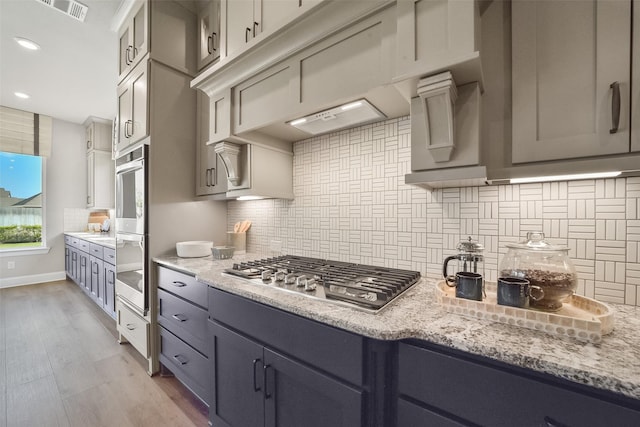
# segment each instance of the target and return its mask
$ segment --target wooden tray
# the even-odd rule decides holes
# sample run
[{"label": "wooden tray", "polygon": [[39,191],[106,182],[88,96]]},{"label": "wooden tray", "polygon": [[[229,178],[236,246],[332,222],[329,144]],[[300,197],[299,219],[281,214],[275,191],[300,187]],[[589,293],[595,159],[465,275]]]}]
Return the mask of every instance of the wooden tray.
[{"label": "wooden tray", "polygon": [[455,288],[447,286],[443,280],[436,283],[436,300],[446,311],[463,315],[541,331],[557,336],[568,337],[587,342],[598,343],[602,341],[602,336],[611,332],[614,326],[613,311],[609,306],[603,303],[583,296],[573,295],[565,302],[560,310],[552,312],[497,305],[496,284],[492,282],[485,282],[486,296],[482,302],[455,297]]}]

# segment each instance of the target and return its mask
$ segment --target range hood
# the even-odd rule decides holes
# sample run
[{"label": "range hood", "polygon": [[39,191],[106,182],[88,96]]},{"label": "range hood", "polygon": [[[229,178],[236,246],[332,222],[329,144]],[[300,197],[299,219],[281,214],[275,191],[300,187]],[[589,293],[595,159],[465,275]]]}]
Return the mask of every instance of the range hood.
[{"label": "range hood", "polygon": [[347,128],[385,119],[387,117],[364,98],[306,116],[290,121],[288,124],[312,135],[316,135]]}]

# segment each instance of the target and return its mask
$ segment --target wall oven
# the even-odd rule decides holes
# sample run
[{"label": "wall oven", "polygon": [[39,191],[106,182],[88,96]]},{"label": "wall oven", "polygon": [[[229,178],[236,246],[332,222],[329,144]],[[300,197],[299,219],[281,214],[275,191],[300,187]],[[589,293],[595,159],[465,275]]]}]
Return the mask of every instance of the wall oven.
[{"label": "wall oven", "polygon": [[143,144],[137,148],[125,154],[116,160],[116,169],[115,173],[116,177],[116,231],[125,233],[146,234],[146,226],[145,222],[146,212],[146,192],[147,170],[145,166],[145,162],[148,150],[148,146]]},{"label": "wall oven", "polygon": [[147,270],[149,249],[146,219],[147,213],[147,166],[145,161],[148,154],[148,145],[142,144],[136,148],[116,159],[116,201],[115,205],[116,259],[116,295],[119,300],[141,316],[146,316],[149,308],[148,293],[149,286]]}]

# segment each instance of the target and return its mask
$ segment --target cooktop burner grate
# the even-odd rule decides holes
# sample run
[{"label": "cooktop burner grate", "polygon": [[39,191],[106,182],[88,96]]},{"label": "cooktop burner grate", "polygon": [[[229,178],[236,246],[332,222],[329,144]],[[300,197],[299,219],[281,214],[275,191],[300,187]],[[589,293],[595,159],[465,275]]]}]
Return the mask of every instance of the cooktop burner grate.
[{"label": "cooktop burner grate", "polygon": [[226,274],[242,278],[253,283],[277,287],[286,290],[304,294],[312,298],[332,300],[376,312],[420,280],[420,272],[381,267],[289,255],[277,257],[269,258],[233,264],[233,268],[224,270]]}]

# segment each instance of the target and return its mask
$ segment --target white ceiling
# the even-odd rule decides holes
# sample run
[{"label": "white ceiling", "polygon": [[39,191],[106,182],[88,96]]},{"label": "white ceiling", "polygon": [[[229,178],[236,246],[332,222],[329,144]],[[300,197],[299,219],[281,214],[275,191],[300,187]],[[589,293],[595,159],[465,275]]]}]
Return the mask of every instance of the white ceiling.
[{"label": "white ceiling", "polygon": [[[116,111],[117,59],[118,37],[116,32],[111,30],[111,22],[119,7],[121,0],[79,0],[89,7],[84,23],[43,4],[38,0],[0,0],[0,105],[51,116],[58,119],[80,124],[90,116],[108,119],[114,119]],[[15,42],[14,37],[23,37],[38,43],[42,48],[37,51],[29,51],[21,47]],[[19,99],[13,94],[17,91],[29,94],[29,99]]]}]

